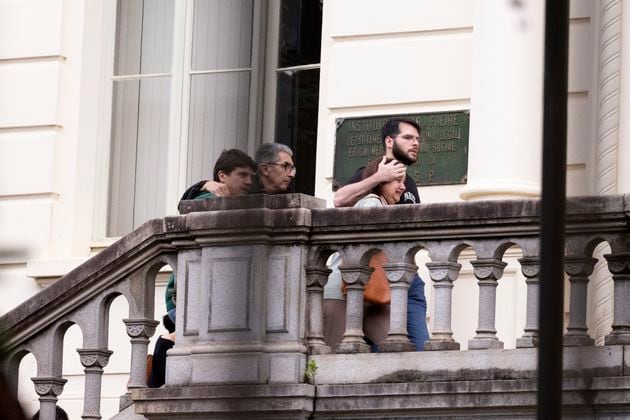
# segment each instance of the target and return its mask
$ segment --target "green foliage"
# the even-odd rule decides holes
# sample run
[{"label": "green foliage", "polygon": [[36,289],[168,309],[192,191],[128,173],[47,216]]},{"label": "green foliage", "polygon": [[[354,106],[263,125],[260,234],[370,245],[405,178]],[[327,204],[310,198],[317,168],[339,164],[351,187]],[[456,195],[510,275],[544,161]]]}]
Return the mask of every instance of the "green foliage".
[{"label": "green foliage", "polygon": [[318,368],[317,364],[315,360],[309,360],[306,367],[305,374],[305,380],[309,383],[314,383],[315,381],[315,376],[317,372]]}]

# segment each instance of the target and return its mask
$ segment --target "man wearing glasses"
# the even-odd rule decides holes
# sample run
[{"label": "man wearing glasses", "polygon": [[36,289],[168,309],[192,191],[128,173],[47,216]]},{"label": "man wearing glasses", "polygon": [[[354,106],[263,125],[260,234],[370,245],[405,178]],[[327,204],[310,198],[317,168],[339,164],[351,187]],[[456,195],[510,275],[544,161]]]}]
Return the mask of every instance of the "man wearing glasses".
[{"label": "man wearing glasses", "polygon": [[267,194],[275,194],[284,193],[288,191],[296,172],[296,168],[293,161],[293,152],[288,146],[278,143],[265,143],[259,147],[255,155],[255,161],[258,167],[257,175],[252,181],[250,191],[243,191],[237,194],[230,190],[226,184],[221,182],[204,180],[195,184],[186,191],[181,199],[191,199],[200,195],[200,193],[209,192],[214,196],[222,197],[238,195],[247,193],[252,194],[266,193]]},{"label": "man wearing glasses", "polygon": [[257,151],[255,155],[255,160],[258,166],[258,176],[257,181],[253,185],[249,193],[260,193],[275,194],[287,192],[296,173],[296,168],[294,165],[292,150],[286,145],[278,143],[264,143]]}]

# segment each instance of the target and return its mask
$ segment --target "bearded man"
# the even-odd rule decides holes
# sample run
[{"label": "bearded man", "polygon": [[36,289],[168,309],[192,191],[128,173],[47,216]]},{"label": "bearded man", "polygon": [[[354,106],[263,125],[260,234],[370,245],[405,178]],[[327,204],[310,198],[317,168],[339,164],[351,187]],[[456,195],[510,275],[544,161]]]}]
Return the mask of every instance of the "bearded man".
[{"label": "bearded man", "polygon": [[[416,162],[418,158],[420,142],[420,128],[417,122],[407,119],[394,118],[386,121],[382,129],[383,148],[385,153],[376,173],[365,179],[361,179],[364,167],[359,168],[346,184],[335,192],[334,199],[334,207],[350,207],[380,184],[404,177],[408,166]],[[407,322],[407,328],[410,341],[415,345],[417,351],[424,351],[424,342],[430,338],[426,322],[426,313],[427,309],[424,288],[425,284],[417,273],[412,280],[408,293]],[[420,199],[416,184],[410,176],[405,176],[405,190],[397,204],[420,204]],[[337,310],[331,304],[330,313],[336,314]],[[387,158],[393,159],[390,163],[385,163]],[[332,299],[328,299],[329,303],[335,303]],[[325,289],[325,305],[327,300]]]}]

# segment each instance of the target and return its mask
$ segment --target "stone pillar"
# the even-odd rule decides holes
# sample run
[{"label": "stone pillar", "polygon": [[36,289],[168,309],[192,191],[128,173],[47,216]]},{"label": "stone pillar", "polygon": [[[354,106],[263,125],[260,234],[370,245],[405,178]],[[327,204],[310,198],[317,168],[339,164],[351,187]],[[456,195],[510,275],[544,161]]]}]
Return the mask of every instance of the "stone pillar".
[{"label": "stone pillar", "polygon": [[390,328],[388,334],[388,338],[380,345],[380,349],[384,352],[393,352],[412,351],[416,350],[414,344],[408,339],[407,322],[408,290],[412,280],[418,269],[417,265],[404,263],[386,263],[383,267],[387,275],[391,291],[390,318]]},{"label": "stone pillar", "polygon": [[538,346],[538,337],[539,325],[538,321],[539,313],[539,283],[540,259],[537,257],[525,257],[518,259],[521,266],[521,271],[526,278],[527,290],[527,296],[526,323],[523,336],[516,340],[516,348],[530,348]]},{"label": "stone pillar", "polygon": [[619,96],[620,97],[619,112],[618,160],[617,173],[617,193],[630,193],[630,6],[626,0],[625,7],[622,8],[622,26],[621,30],[622,34],[621,57],[621,76]]},{"label": "stone pillar", "polygon": [[82,419],[101,419],[100,411],[101,389],[103,369],[108,363],[109,358],[113,352],[108,350],[92,349],[76,349],[80,356],[81,364],[85,367],[84,402],[84,409]]},{"label": "stone pillar", "polygon": [[308,307],[308,322],[307,343],[311,354],[328,354],[331,350],[329,346],[324,342],[323,327],[323,293],[328,277],[332,271],[326,268],[312,267],[305,267],[306,276]]},{"label": "stone pillar", "polygon": [[462,199],[467,200],[538,197],[540,193],[541,177],[544,33],[544,2],[534,1],[477,0],[475,4],[472,79],[469,151],[468,182],[459,194]]},{"label": "stone pillar", "polygon": [[471,260],[474,271],[474,275],[478,279],[479,291],[479,309],[477,334],[468,344],[469,350],[484,349],[498,349],[503,348],[503,342],[499,341],[496,335],[495,323],[496,301],[496,288],[498,284],[498,279],[502,277],[506,263],[496,259]]},{"label": "stone pillar", "polygon": [[54,420],[56,417],[56,408],[57,398],[63,391],[64,386],[67,380],[65,379],[54,377],[35,377],[30,379],[34,382],[36,392],[39,396],[40,406],[40,419],[45,420]]},{"label": "stone pillar", "polygon": [[461,268],[461,264],[448,261],[442,262],[428,262],[426,265],[429,270],[430,276],[434,283],[435,294],[434,325],[431,338],[425,344],[425,350],[460,350],[460,344],[454,341],[452,327],[452,299],[453,283],[458,277]]},{"label": "stone pillar", "polygon": [[126,326],[127,335],[131,338],[132,349],[131,360],[130,377],[128,385],[128,389],[141,388],[146,388],[146,362],[148,351],[149,338],[153,336],[156,327],[160,322],[148,319],[122,319]]},{"label": "stone pillar", "polygon": [[625,253],[609,254],[604,255],[608,263],[608,266],[613,278],[614,284],[614,316],[612,328],[612,332],[605,337],[605,345],[630,344],[630,305],[627,303],[630,302],[630,252]]},{"label": "stone pillar", "polygon": [[565,259],[565,271],[569,275],[570,289],[570,300],[569,323],[567,328],[567,332],[564,337],[564,346],[584,346],[593,345],[594,341],[588,334],[588,329],[586,321],[587,309],[587,292],[589,277],[592,273],[597,259],[581,256],[567,256]]},{"label": "stone pillar", "polygon": [[346,285],[346,328],[342,342],[337,345],[336,349],[336,353],[349,353],[370,352],[370,346],[364,341],[363,322],[363,308],[364,302],[363,295],[365,287],[374,268],[366,266],[339,266],[343,281]]},{"label": "stone pillar", "polygon": [[[598,88],[594,95],[597,100],[597,112],[595,178],[594,193],[598,195],[613,194],[618,193],[618,170],[619,166],[618,157],[623,157],[619,153],[618,147],[620,136],[620,121],[619,117],[620,97],[621,64],[622,0],[599,0],[599,25]],[[609,272],[603,264],[598,264],[591,279],[592,283],[591,326],[593,336],[598,344],[602,342],[602,337],[609,332],[609,326],[613,317],[613,287]],[[605,244],[600,244],[594,251],[593,256],[598,259],[602,258],[604,252]],[[630,22],[626,22],[627,27]]]}]

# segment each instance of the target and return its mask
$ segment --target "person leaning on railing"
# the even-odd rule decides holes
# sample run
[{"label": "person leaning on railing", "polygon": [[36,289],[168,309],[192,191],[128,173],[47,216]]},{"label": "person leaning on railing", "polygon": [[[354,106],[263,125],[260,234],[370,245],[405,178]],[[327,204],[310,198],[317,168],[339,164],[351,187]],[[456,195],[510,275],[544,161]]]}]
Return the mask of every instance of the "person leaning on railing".
[{"label": "person leaning on railing", "polygon": [[[406,173],[406,165],[411,165],[417,161],[419,152],[420,128],[416,121],[396,118],[386,121],[382,129],[382,139],[385,156],[378,166],[376,172],[367,177],[363,177],[363,168],[359,168],[351,178],[346,185],[336,191],[334,197],[334,207],[350,207],[380,184],[398,178],[402,178]],[[424,289],[424,281],[416,274],[412,280],[408,293],[408,308],[407,327],[410,341],[415,344],[417,352],[424,350],[424,342],[428,340],[429,336],[426,320],[426,299]],[[405,177],[405,190],[397,204],[420,204],[420,199],[416,185],[411,177]],[[385,158],[394,159],[387,163]]]},{"label": "person leaning on railing", "polygon": [[[214,168],[214,181],[203,180],[190,187],[182,196],[182,200],[203,199],[218,197],[235,196],[246,194],[278,194],[288,192],[291,188],[296,172],[293,159],[293,152],[288,146],[278,143],[265,143],[259,147],[255,155],[255,162],[245,153],[237,149],[225,150],[218,158]],[[175,277],[172,273],[168,283],[165,294],[166,306],[169,317],[175,322]]]},{"label": "person leaning on railing", "polygon": [[[383,252],[379,252],[372,256],[369,264],[374,270],[365,288],[364,297],[365,304],[364,311],[363,327],[364,333],[373,351],[378,351],[379,344],[386,339],[389,328],[390,307],[391,295],[384,270],[383,265],[387,260]],[[344,285],[338,268],[341,262],[340,254],[334,254],[330,264],[332,271],[324,290],[324,339],[329,346],[333,347],[342,340],[345,327],[346,301],[344,295]],[[381,183],[374,187],[371,192],[359,200],[354,206],[358,208],[383,206],[396,204],[405,190],[405,174],[400,178],[395,178],[390,181]],[[378,158],[369,162],[363,172],[363,178],[371,177],[377,170],[382,158]],[[387,157],[383,163],[387,164],[394,160]],[[421,316],[421,314],[414,314],[414,316]]]},{"label": "person leaning on railing", "polygon": [[[257,166],[250,156],[238,149],[230,149],[222,152],[216,162],[213,171],[213,177],[214,181],[203,180],[195,184],[186,190],[181,199],[182,200],[204,199],[213,198],[219,196],[234,196],[247,194],[252,186],[254,175],[256,174]],[[176,286],[174,273],[170,275],[165,292],[165,303],[168,316],[175,323],[176,315],[175,288]]]}]

